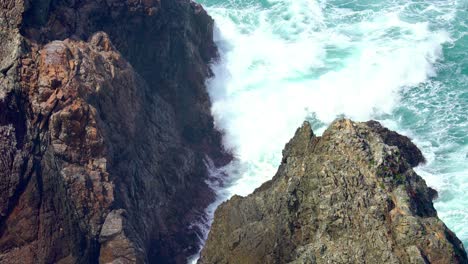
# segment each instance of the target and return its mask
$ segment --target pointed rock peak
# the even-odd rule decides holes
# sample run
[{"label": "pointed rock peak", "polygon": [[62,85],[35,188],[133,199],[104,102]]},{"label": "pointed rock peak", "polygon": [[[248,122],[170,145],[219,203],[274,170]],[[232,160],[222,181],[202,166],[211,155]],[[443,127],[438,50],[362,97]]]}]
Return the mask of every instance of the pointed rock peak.
[{"label": "pointed rock peak", "polygon": [[252,194],[246,197],[235,197],[218,207],[209,236],[201,255],[199,264],[224,263],[433,263],[468,263],[467,257],[462,244],[437,216],[431,200],[437,194],[426,185],[424,180],[414,172],[411,165],[420,160],[422,156],[416,146],[406,137],[384,128],[374,120],[363,124],[346,119],[338,119],[331,124],[321,137],[315,137],[308,123],[304,123],[285,147],[283,161],[273,179],[265,183]]},{"label": "pointed rock peak", "polygon": [[283,152],[283,158],[287,158],[289,156],[303,155],[310,145],[310,144],[315,136],[313,132],[310,124],[308,121],[304,121],[301,127],[297,129],[293,138],[287,143]]}]

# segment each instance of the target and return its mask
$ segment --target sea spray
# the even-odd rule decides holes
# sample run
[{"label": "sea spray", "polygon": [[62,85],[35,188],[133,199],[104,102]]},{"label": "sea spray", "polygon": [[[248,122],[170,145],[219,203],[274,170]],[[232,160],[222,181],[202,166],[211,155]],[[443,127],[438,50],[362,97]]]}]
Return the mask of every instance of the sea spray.
[{"label": "sea spray", "polygon": [[358,121],[376,119],[393,129],[412,138],[424,152],[429,162],[417,170],[440,194],[436,204],[439,214],[464,242],[468,242],[468,197],[462,191],[468,185],[466,121],[468,76],[466,58],[467,43],[466,28],[468,16],[461,1],[427,1],[423,2],[397,1],[260,1],[237,0],[229,1],[203,0],[202,2],[216,22],[215,40],[220,50],[221,59],[213,68],[215,76],[208,84],[216,126],[225,133],[224,144],[234,154],[236,161],[223,170],[229,175],[229,182],[215,188],[221,194],[218,203],[234,194],[247,195],[274,175],[281,158],[281,149],[304,119],[310,119],[317,133],[338,116],[345,116]]},{"label": "sea spray", "polygon": [[[367,120],[378,115],[389,114],[399,102],[399,89],[413,86],[426,81],[428,77],[435,76],[435,70],[432,66],[441,55],[442,44],[450,39],[444,30],[431,31],[427,22],[410,23],[400,20],[397,11],[387,10],[376,11],[366,19],[355,19],[362,14],[353,11],[330,8],[325,10],[329,19],[336,20],[344,16],[349,16],[348,23],[341,23],[326,26],[325,14],[319,14],[320,6],[310,7],[310,1],[304,1],[304,8],[291,7],[289,2],[278,1],[265,8],[261,6],[250,6],[245,9],[234,10],[235,17],[253,23],[237,25],[232,18],[231,9],[223,8],[208,9],[215,19],[220,35],[216,40],[221,52],[221,62],[214,66],[215,79],[210,81],[209,90],[213,103],[213,111],[217,127],[225,132],[225,146],[232,151],[244,167],[243,174],[235,185],[229,187],[233,193],[246,195],[272,176],[279,163],[282,148],[307,115],[312,113],[326,125],[341,114],[356,120]],[[279,16],[281,21],[273,21],[272,16]],[[313,15],[304,15],[311,8]],[[308,30],[307,25],[314,29]]]}]

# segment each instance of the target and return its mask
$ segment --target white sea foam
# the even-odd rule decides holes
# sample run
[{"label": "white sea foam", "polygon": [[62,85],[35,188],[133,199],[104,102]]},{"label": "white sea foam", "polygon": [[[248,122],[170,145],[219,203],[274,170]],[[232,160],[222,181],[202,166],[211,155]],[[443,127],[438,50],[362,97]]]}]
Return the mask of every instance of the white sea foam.
[{"label": "white sea foam", "polygon": [[[208,82],[209,92],[213,103],[212,110],[215,120],[215,126],[225,132],[224,144],[234,155],[236,160],[221,170],[230,176],[230,181],[213,187],[218,193],[220,199],[207,210],[210,220],[217,204],[235,194],[247,195],[273,176],[281,159],[281,151],[296,129],[306,119],[313,121],[315,134],[320,134],[326,126],[338,116],[343,115],[358,121],[378,119],[389,127],[413,138],[424,152],[429,164],[416,169],[431,185],[442,191],[451,188],[454,183],[466,186],[466,182],[448,182],[453,176],[440,178],[438,173],[431,174],[431,165],[435,158],[435,148],[425,139],[419,139],[411,132],[398,127],[398,121],[388,118],[400,101],[401,91],[424,83],[437,73],[434,65],[442,56],[442,44],[450,40],[450,35],[444,30],[436,30],[426,21],[413,17],[426,12],[440,12],[440,20],[449,20],[455,17],[452,1],[446,4],[447,10],[428,4],[422,11],[414,9],[407,1],[365,9],[353,9],[343,5],[332,5],[337,1],[283,0],[271,0],[262,4],[238,5],[236,1],[229,1],[229,7],[217,6],[208,7],[209,14],[216,20],[215,40],[220,50],[221,60],[212,67],[216,77]],[[467,223],[466,203],[443,211],[451,214],[460,213],[461,223]],[[440,202],[437,209],[454,205]]]},{"label": "white sea foam", "polygon": [[241,26],[231,19],[232,9],[214,8],[209,10],[217,24],[217,43],[220,48],[222,61],[214,67],[215,77],[209,84],[209,91],[213,101],[213,112],[217,127],[225,132],[225,144],[235,155],[241,167],[238,181],[228,188],[231,194],[245,195],[273,176],[281,157],[281,149],[307,115],[313,113],[317,119],[324,123],[329,123],[339,115],[343,114],[356,120],[366,120],[378,114],[390,113],[398,102],[400,89],[416,85],[435,75],[433,63],[441,57],[441,44],[450,39],[445,31],[431,31],[427,22],[411,23],[400,20],[398,11],[375,11],[366,19],[356,19],[356,11],[327,7],[328,20],[334,20],[334,16],[345,17],[350,15],[350,23],[327,25],[328,21],[322,10],[323,6],[313,1],[274,1],[273,7],[263,8],[256,6],[236,11],[235,17],[255,22]]}]

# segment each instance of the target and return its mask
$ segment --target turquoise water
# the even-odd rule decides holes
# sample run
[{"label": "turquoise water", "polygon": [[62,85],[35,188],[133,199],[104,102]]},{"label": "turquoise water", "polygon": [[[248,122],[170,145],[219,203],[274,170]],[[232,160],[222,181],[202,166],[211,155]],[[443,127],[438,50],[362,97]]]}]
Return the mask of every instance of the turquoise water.
[{"label": "turquoise water", "polygon": [[[262,183],[273,176],[281,159],[281,150],[305,118],[312,121],[315,132],[320,134],[329,123],[339,115],[362,121],[376,119],[393,129],[412,138],[425,154],[428,163],[417,168],[417,172],[440,193],[435,203],[439,216],[468,247],[468,117],[468,0],[419,1],[401,0],[256,0],[200,0],[216,22],[215,40],[220,48],[221,60],[214,66],[215,78],[209,81],[209,90],[213,103],[212,109],[217,127],[225,131],[225,145],[236,155],[236,161],[222,170],[231,175],[231,181],[220,187],[219,183],[212,183],[222,200],[234,194],[247,195]],[[212,213],[216,203],[207,212]]]}]

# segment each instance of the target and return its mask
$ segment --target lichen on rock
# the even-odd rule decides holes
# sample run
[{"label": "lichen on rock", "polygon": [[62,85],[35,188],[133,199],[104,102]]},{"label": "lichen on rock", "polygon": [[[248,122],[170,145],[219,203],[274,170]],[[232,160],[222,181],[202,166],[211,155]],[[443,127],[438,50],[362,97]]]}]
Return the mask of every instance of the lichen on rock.
[{"label": "lichen on rock", "polygon": [[204,264],[245,263],[292,263],[296,264],[315,263],[467,263],[467,256],[462,244],[437,216],[432,201],[436,192],[427,186],[424,180],[414,172],[413,167],[424,161],[422,154],[409,139],[385,128],[375,121],[359,123],[344,119],[339,119],[331,124],[321,137],[315,136],[306,121],[283,150],[283,159],[275,176],[247,197],[234,196],[217,209],[211,231],[198,263]]}]

